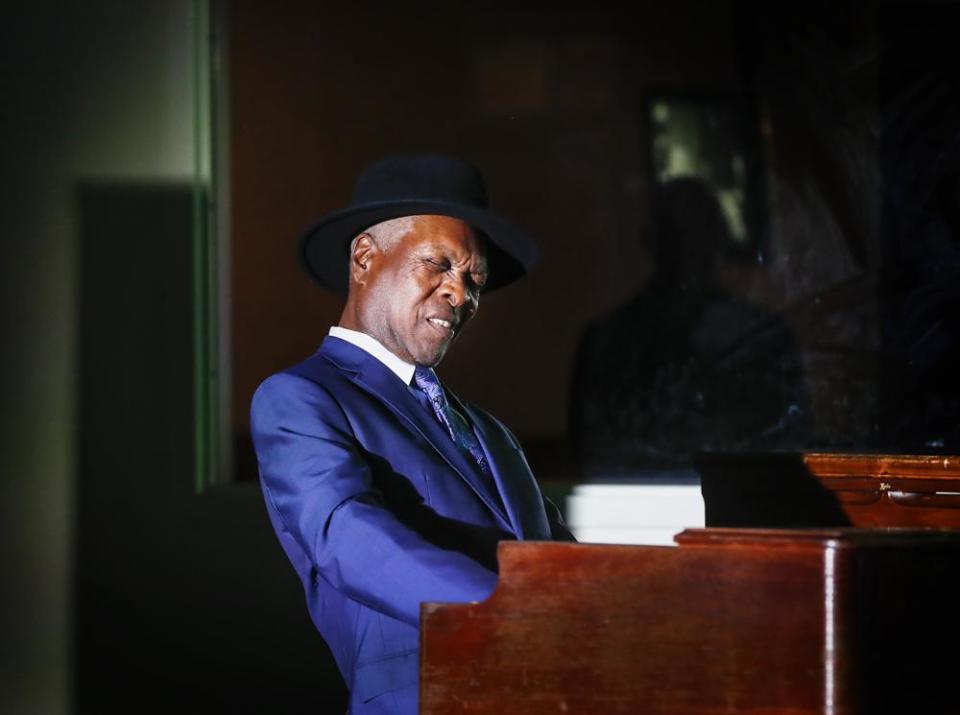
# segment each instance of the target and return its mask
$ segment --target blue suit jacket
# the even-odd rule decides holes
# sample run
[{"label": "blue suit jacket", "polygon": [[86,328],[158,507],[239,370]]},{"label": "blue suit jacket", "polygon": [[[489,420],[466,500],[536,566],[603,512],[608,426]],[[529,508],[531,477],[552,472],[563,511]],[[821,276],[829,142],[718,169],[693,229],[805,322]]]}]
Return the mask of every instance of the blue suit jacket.
[{"label": "blue suit jacket", "polygon": [[347,342],[327,336],[318,352],[305,361],[264,381],[252,400],[251,425],[269,517],[284,549],[303,583],[311,616],[327,642],[350,691],[352,713],[417,713],[419,608],[423,601],[458,602],[484,600],[496,583],[496,543],[503,539],[571,539],[552,503],[545,502],[514,436],[493,416],[448,396],[469,418],[488,457],[498,495],[409,388],[376,358]]}]

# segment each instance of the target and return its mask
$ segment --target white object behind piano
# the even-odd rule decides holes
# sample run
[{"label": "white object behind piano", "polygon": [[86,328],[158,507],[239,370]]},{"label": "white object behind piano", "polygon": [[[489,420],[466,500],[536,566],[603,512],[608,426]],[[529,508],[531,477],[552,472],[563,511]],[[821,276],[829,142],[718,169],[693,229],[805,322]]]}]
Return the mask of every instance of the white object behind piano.
[{"label": "white object behind piano", "polygon": [[704,507],[699,484],[586,484],[576,486],[567,498],[566,521],[580,542],[655,545],[674,545],[673,536],[687,527],[701,527],[705,526]]}]

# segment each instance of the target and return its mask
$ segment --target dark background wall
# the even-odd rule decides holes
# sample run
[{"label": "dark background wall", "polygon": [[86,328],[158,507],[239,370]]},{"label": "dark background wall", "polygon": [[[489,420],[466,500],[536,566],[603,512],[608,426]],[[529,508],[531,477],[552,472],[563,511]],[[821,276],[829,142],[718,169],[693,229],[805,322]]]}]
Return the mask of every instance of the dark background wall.
[{"label": "dark background wall", "polygon": [[[441,367],[444,378],[471,398],[483,396],[483,403],[525,437],[555,437],[565,433],[570,367],[585,322],[628,298],[650,273],[649,249],[643,238],[649,193],[643,101],[656,86],[696,92],[742,92],[746,81],[740,61],[744,29],[733,4],[683,2],[626,11],[614,3],[506,4],[429,3],[421,14],[387,3],[373,12],[341,4],[290,3],[282,15],[256,2],[237,2],[230,13],[232,207],[234,423],[244,430],[250,395],[264,376],[313,352],[326,329],[338,319],[342,301],[317,291],[290,260],[290,241],[321,214],[346,204],[358,171],[372,159],[393,152],[448,152],[469,157],[485,171],[494,206],[539,238],[543,260],[527,281],[483,299],[482,311]],[[550,341],[549,359],[538,359],[545,340]],[[505,379],[519,368],[527,376],[521,381]]]},{"label": "dark background wall", "polygon": [[[234,204],[235,280],[249,288],[234,295],[235,419],[242,424],[247,394],[261,377],[311,351],[338,309],[295,271],[290,244],[305,223],[347,199],[349,178],[369,157],[397,149],[461,149],[487,168],[497,205],[540,236],[545,260],[531,281],[490,299],[446,367],[450,381],[530,437],[554,438],[565,430],[571,362],[581,327],[643,286],[651,266],[643,236],[649,199],[639,109],[642,93],[658,85],[687,90],[745,90],[755,95],[770,156],[773,233],[765,265],[726,264],[724,285],[773,310],[798,334],[815,417],[814,443],[956,451],[957,108],[951,6],[812,3],[787,18],[759,5],[691,2],[624,12],[606,6],[512,6],[468,16],[456,5],[413,19],[394,10],[366,13],[302,4],[283,9],[237,2],[235,27],[258,31],[235,36],[230,58],[248,88],[233,95],[232,150],[237,186],[255,199]],[[190,265],[193,130],[191,4],[181,0],[146,7],[108,1],[69,7],[22,6],[3,23],[0,302],[2,349],[0,432],[0,593],[0,711],[14,713],[149,711],[198,706],[213,711],[339,711],[343,688],[307,618],[300,590],[267,525],[255,484],[236,484],[197,495],[193,490]],[[508,400],[495,377],[510,360],[528,360],[549,339],[552,360],[532,364],[518,400]],[[584,247],[603,246],[604,261],[590,262]],[[425,77],[421,68],[435,50],[444,54]]]},{"label": "dark background wall", "polygon": [[[234,2],[229,14],[232,301],[232,423],[245,455],[249,396],[263,377],[308,355],[339,316],[341,300],[316,290],[290,259],[289,245],[317,216],[346,204],[354,177],[369,160],[393,151],[447,151],[471,157],[486,170],[495,206],[539,237],[543,259],[528,281],[483,299],[482,311],[440,368],[447,383],[503,418],[522,438],[541,477],[578,479],[570,446],[595,426],[574,398],[577,357],[588,326],[608,316],[620,322],[611,351],[638,364],[598,390],[637,392],[624,406],[594,410],[619,413],[610,438],[620,444],[663,427],[665,411],[677,412],[660,444],[636,438],[635,454],[721,449],[793,448],[916,451],[947,449],[958,440],[959,389],[950,367],[958,349],[951,284],[957,275],[956,82],[949,69],[958,58],[945,29],[956,20],[956,7],[948,4],[876,3],[808,4],[786,10],[745,2],[647,4],[627,9],[612,3],[433,5],[424,13],[410,14],[399,6],[366,11],[292,2],[281,15],[256,3]],[[696,98],[740,100],[760,148],[764,232],[760,257],[723,256],[717,271],[714,312],[748,311],[753,318],[686,325],[675,294],[660,311],[626,307],[649,286],[655,269],[647,102],[664,91]],[[702,352],[728,353],[722,369],[698,371],[702,354],[671,355],[669,332],[688,331],[677,342],[710,344]],[[695,384],[728,383],[727,396]],[[656,392],[677,393],[671,403]]]}]

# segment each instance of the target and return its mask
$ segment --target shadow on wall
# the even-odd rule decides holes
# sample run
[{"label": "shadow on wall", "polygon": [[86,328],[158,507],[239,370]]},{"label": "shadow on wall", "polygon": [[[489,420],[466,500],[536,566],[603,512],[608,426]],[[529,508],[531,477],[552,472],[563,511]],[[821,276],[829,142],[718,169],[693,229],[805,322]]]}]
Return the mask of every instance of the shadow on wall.
[{"label": "shadow on wall", "polygon": [[179,184],[84,184],[79,189],[81,228],[80,380],[77,497],[75,612],[76,712],[83,713],[200,711],[217,712],[344,712],[345,692],[340,676],[307,615],[300,588],[270,530],[256,485],[226,487],[196,496],[193,487],[193,450],[191,253],[192,187]]}]

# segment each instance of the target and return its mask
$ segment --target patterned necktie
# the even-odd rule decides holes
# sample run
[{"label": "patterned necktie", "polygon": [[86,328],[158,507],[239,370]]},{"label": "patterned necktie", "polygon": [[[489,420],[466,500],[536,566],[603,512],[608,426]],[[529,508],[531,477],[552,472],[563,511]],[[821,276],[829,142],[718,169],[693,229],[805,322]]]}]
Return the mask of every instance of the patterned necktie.
[{"label": "patterned necktie", "polygon": [[455,444],[464,452],[472,457],[484,475],[490,478],[491,472],[484,451],[472,429],[463,416],[449,405],[438,379],[432,369],[422,366],[417,366],[414,375],[414,384],[426,395],[437,418],[447,430]]}]

